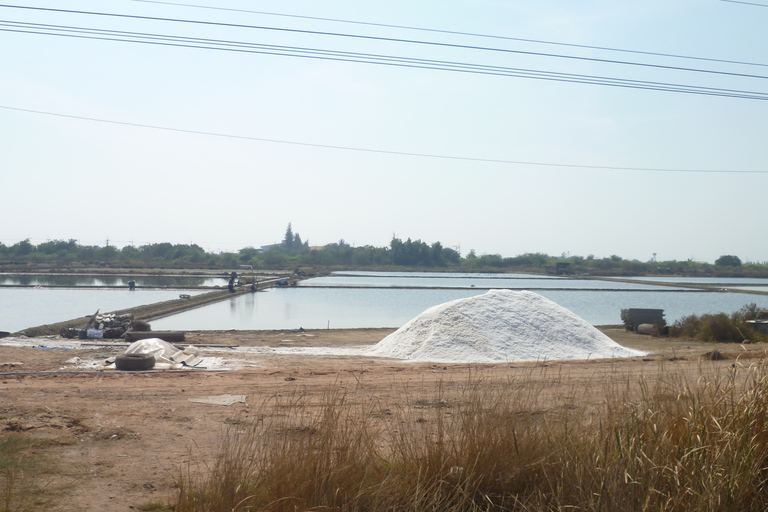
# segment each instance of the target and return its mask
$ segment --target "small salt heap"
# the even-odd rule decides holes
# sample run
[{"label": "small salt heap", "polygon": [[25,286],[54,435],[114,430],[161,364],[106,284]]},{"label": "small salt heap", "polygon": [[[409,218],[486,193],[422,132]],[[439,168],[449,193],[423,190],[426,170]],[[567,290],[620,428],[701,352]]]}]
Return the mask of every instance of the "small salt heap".
[{"label": "small salt heap", "polygon": [[535,293],[527,291],[492,290],[482,295],[452,301],[430,308],[378,343],[373,349],[374,356],[430,362],[453,363],[484,363],[625,357],[643,356],[643,352],[622,347],[572,312]]}]

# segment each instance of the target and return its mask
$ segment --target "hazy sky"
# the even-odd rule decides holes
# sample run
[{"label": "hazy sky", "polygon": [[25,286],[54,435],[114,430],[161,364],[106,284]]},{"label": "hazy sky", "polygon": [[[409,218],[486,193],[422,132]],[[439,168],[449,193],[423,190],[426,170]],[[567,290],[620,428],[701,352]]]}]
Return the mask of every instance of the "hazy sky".
[{"label": "hazy sky", "polygon": [[[747,261],[768,261],[763,232],[768,163],[768,8],[729,1],[646,0],[641,2],[546,0],[334,1],[185,0],[162,2],[126,0],[17,0],[13,5],[208,22],[189,23],[0,7],[0,161],[1,177],[0,240],[8,246],[21,240],[77,239],[84,244],[196,243],[209,250],[231,250],[279,242],[288,224],[313,246],[343,240],[355,245],[387,245],[394,236],[508,256],[529,252],[625,257],[712,261],[722,254],[734,254]],[[17,30],[48,31],[70,27],[214,40],[245,51],[225,51],[24,33]],[[306,58],[307,52],[319,50],[371,54],[390,59],[421,59],[493,70],[493,75],[407,67]],[[628,80],[715,92],[762,98],[727,97],[568,82],[504,76],[510,69],[595,77],[622,85]],[[303,57],[258,54],[244,43],[299,48]],[[409,30],[384,25],[426,28],[447,32]],[[502,36],[494,39],[446,32]],[[419,157],[402,152],[457,158]],[[310,18],[324,18],[368,23],[348,23]],[[364,36],[342,37],[309,31]]]}]

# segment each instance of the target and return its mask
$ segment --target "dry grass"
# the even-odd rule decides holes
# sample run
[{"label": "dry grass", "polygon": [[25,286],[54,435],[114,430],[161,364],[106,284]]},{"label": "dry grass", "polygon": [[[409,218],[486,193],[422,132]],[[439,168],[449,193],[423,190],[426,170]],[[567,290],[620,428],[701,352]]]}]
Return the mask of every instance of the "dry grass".
[{"label": "dry grass", "polygon": [[[367,393],[364,381],[349,389],[337,385],[316,402],[299,393],[287,398],[277,397],[262,405],[283,412],[269,420],[234,424],[223,437],[219,458],[196,478],[189,471],[180,477],[176,511],[300,511],[304,510],[383,511],[621,510],[626,511],[764,511],[768,506],[768,374],[761,364],[743,367],[736,365],[722,375],[704,366],[694,382],[675,370],[665,370],[652,381],[641,378],[594,379],[565,394],[550,393],[552,384],[568,390],[568,377],[541,374],[533,378],[489,378],[479,374],[463,382],[440,382],[427,391],[394,384],[402,406],[383,403]],[[591,400],[574,399],[588,393]]]},{"label": "dry grass", "polygon": [[55,482],[56,467],[43,457],[39,452],[37,443],[31,438],[21,434],[11,433],[0,436],[0,512],[29,512],[49,509],[49,504],[66,495],[71,486]]}]

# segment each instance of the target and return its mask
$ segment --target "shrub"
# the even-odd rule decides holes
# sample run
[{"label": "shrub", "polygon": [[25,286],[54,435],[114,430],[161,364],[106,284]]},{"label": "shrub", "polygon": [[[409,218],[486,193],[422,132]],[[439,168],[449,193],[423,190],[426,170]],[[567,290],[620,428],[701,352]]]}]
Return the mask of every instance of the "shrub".
[{"label": "shrub", "polygon": [[689,315],[677,320],[670,328],[670,336],[674,337],[695,338],[699,332],[701,327],[701,319],[696,315]]},{"label": "shrub", "polygon": [[768,336],[757,331],[746,322],[758,317],[765,312],[761,310],[754,304],[748,304],[729,316],[724,313],[686,316],[678,320],[670,327],[669,334],[673,337],[715,342],[735,342],[740,343],[746,340],[755,341],[768,341]]},{"label": "shrub", "polygon": [[701,337],[704,341],[725,342],[741,342],[746,338],[739,329],[735,322],[727,315],[723,313],[707,315],[703,318],[701,329]]}]

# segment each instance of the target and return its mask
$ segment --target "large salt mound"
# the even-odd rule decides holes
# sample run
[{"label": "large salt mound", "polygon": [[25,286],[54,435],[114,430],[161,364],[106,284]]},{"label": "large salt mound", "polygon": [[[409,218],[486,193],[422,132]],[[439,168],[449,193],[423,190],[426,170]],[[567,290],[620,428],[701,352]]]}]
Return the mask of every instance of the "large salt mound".
[{"label": "large salt mound", "polygon": [[378,343],[373,349],[372,355],[392,358],[445,363],[487,363],[515,361],[586,359],[642,356],[643,352],[622,347],[572,312],[535,293],[526,291],[492,290],[483,295],[452,301],[430,308]]}]

